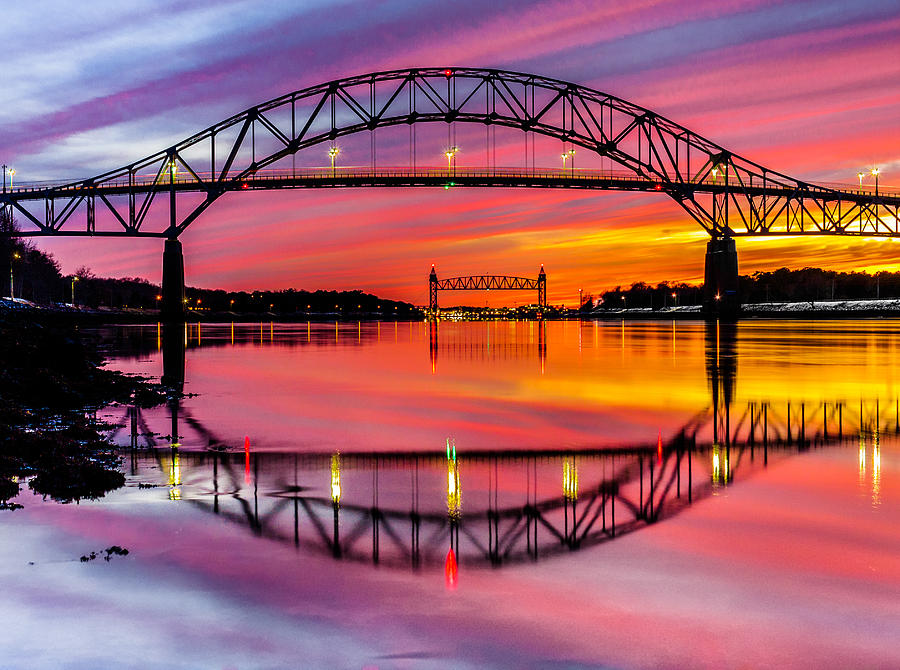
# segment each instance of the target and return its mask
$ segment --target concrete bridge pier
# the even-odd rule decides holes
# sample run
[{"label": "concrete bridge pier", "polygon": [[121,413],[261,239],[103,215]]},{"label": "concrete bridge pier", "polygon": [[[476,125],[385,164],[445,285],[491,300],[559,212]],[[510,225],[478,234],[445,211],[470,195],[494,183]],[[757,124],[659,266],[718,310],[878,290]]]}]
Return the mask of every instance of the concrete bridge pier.
[{"label": "concrete bridge pier", "polygon": [[166,322],[185,322],[185,305],[184,301],[185,293],[184,270],[183,252],[181,242],[176,238],[165,239],[165,245],[163,254],[161,314],[161,319]]},{"label": "concrete bridge pier", "polygon": [[739,313],[741,304],[739,292],[738,269],[738,261],[735,240],[731,237],[714,237],[708,241],[705,260],[704,303],[704,311],[708,316],[725,317],[736,317]]}]

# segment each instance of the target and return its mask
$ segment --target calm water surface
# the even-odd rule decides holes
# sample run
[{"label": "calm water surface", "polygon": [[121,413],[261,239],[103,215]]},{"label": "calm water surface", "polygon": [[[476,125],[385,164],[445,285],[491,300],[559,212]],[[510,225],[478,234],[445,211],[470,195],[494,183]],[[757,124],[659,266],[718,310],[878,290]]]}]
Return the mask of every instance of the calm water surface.
[{"label": "calm water surface", "polygon": [[[128,486],[100,501],[60,507],[23,494],[25,509],[5,519],[3,551],[8,598],[0,609],[37,667],[165,664],[171,667],[620,667],[899,666],[900,662],[900,410],[897,382],[900,325],[890,321],[753,322],[739,324],[558,322],[255,324],[191,325],[166,331],[156,325],[104,329],[102,333],[113,367],[182,385],[187,397],[151,411],[117,406],[104,411],[123,450]],[[130,549],[128,558],[80,565],[73,557],[114,543]]]}]

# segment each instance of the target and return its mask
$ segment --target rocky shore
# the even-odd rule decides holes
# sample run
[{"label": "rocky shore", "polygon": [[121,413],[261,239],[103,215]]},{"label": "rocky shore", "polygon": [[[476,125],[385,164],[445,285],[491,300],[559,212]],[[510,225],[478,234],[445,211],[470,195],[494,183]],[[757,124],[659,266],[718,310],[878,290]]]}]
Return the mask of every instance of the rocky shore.
[{"label": "rocky shore", "polygon": [[118,469],[119,460],[111,443],[106,439],[105,426],[93,418],[96,410],[111,403],[128,402],[143,406],[157,405],[166,399],[165,389],[146,380],[105,369],[95,343],[83,335],[75,325],[56,319],[43,319],[32,311],[26,314],[0,310],[0,509],[14,509],[18,506],[12,502],[25,482],[35,492],[62,502],[99,497],[125,483]]}]

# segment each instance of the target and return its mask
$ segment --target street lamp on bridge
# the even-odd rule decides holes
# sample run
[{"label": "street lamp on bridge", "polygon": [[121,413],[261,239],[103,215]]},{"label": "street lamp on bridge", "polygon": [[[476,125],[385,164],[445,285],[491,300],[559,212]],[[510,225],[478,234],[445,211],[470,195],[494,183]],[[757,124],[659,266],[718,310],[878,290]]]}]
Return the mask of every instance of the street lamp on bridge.
[{"label": "street lamp on bridge", "polygon": [[330,159],[332,175],[333,177],[335,174],[335,158],[340,154],[340,150],[337,146],[333,146],[328,150],[328,155]]},{"label": "street lamp on bridge", "polygon": [[880,171],[878,167],[874,167],[870,170],[870,174],[875,177],[875,195],[878,196],[878,178]]},{"label": "street lamp on bridge", "polygon": [[448,161],[448,173],[452,171],[453,164],[455,157],[455,155],[459,152],[459,148],[456,146],[452,146],[444,152],[444,154]]},{"label": "street lamp on bridge", "polygon": [[572,168],[572,172],[574,175],[574,158],[576,151],[573,147],[567,151],[561,154],[563,165],[563,169],[565,172],[566,164],[567,160],[572,159],[570,164]]},{"label": "street lamp on bridge", "polygon": [[12,190],[13,184],[13,178],[16,173],[15,169],[4,164],[0,168],[3,174],[3,192],[6,192],[6,178],[8,174],[10,178],[10,190]]}]

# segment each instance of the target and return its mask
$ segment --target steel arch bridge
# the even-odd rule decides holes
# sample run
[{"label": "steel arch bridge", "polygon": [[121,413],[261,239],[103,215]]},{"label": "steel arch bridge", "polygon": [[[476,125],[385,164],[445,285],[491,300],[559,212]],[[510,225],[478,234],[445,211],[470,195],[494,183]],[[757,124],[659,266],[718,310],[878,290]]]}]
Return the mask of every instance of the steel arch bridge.
[{"label": "steel arch bridge", "polygon": [[[713,273],[737,273],[733,237],[775,235],[832,235],[900,237],[900,193],[815,184],[791,177],[744,158],[670,120],[621,98],[573,83],[527,73],[477,68],[417,68],[374,73],[340,79],[295,91],[243,111],[150,156],[87,179],[63,183],[21,184],[2,193],[0,203],[10,208],[27,227],[16,235],[30,236],[73,235],[165,238],[173,241],[221,196],[230,191],[331,187],[398,186],[540,187],[652,191],[664,193],[676,201],[713,239],[731,243],[707,250],[729,258],[713,261]],[[417,167],[413,140],[408,167],[383,169],[376,164],[373,138],[372,165],[366,168],[297,169],[290,158],[305,149],[357,133],[388,127],[426,123],[459,123],[512,128],[559,140],[570,153],[576,148],[607,158],[623,169],[619,172],[534,167],[521,169],[455,168],[453,147],[447,147],[447,168]],[[148,216],[156,199],[169,199],[165,216]],[[168,264],[177,279],[181,248],[170,244],[174,261]],[[154,228],[151,220],[168,221],[163,228]]]}]

